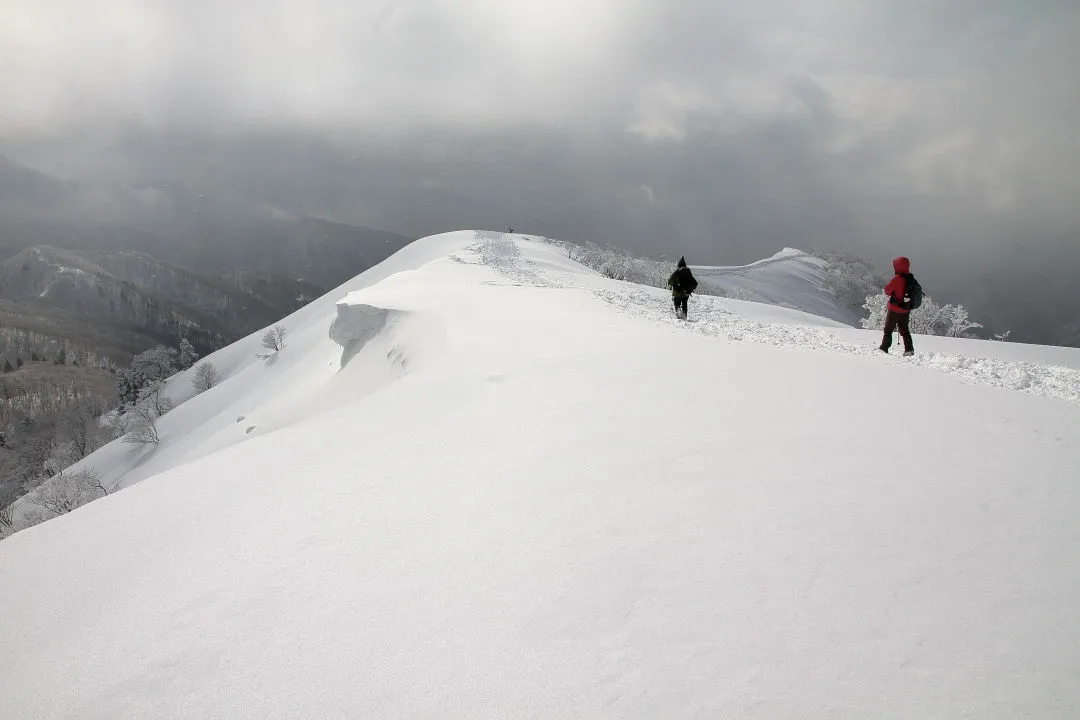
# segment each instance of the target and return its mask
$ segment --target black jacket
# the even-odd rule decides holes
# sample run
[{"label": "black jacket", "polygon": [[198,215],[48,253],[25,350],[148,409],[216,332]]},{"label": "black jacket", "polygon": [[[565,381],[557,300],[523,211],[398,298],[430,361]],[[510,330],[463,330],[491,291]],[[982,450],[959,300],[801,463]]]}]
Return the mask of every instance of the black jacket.
[{"label": "black jacket", "polygon": [[691,272],[688,266],[681,266],[671,275],[668,281],[668,285],[672,290],[673,296],[679,297],[690,295],[696,288],[698,284]]}]

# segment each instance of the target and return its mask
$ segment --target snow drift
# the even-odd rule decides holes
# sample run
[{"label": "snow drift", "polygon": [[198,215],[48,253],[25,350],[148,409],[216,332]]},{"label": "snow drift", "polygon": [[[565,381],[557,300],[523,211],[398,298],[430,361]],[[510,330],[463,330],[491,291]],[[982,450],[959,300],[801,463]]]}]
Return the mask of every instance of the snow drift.
[{"label": "snow drift", "polygon": [[[161,418],[162,446],[143,456],[113,444],[86,460],[130,487],[0,543],[0,716],[36,718],[677,717],[1066,717],[1080,712],[1080,540],[1076,520],[1080,511],[1080,352],[936,338],[913,361],[876,354],[873,334],[792,310],[718,298],[693,298],[690,323],[673,320],[665,292],[604,279],[566,259],[558,247],[538,239],[469,232],[424,239],[287,319],[288,346],[272,357],[259,357],[258,334],[212,356],[226,380]],[[169,391],[185,399],[182,376]]]}]

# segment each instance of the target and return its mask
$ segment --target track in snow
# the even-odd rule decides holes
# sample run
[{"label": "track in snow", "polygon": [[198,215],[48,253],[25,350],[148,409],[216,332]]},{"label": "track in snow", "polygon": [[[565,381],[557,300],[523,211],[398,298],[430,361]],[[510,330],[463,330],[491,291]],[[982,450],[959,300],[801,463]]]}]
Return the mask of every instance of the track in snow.
[{"label": "track in snow", "polygon": [[[969,382],[1080,403],[1080,371],[1070,368],[1042,365],[1028,362],[930,352],[917,354],[913,357],[885,356],[877,348],[852,344],[823,329],[792,324],[759,322],[742,317],[726,307],[723,299],[707,296],[695,296],[692,312],[694,323],[675,319],[668,298],[657,298],[657,291],[626,283],[626,289],[608,290],[588,288],[595,297],[634,317],[675,327],[683,331],[734,341],[745,341],[785,347],[843,353],[871,358],[877,362],[890,362],[927,368],[950,374]],[[582,287],[568,278],[554,278],[535,267],[523,255],[513,239],[498,233],[478,233],[477,242],[473,247],[482,264],[489,266],[518,284],[547,287]]]}]

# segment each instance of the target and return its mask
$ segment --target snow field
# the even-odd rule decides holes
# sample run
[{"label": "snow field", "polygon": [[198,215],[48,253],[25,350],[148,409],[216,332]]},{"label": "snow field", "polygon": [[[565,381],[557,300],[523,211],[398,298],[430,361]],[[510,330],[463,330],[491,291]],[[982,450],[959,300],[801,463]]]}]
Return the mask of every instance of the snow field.
[{"label": "snow field", "polygon": [[[903,359],[897,346],[888,358],[877,350],[881,332],[851,329],[842,322],[775,305],[699,295],[692,297],[689,323],[674,318],[667,291],[590,277],[595,296],[637,318],[672,325],[686,331],[724,339],[857,355],[879,362],[895,362],[951,374],[968,382],[993,386],[1080,403],[1080,349],[1057,348],[914,335],[917,354]],[[511,241],[497,237],[483,241],[485,257],[499,258],[487,263],[505,274],[563,286],[579,286],[579,273],[546,261],[555,271],[545,280],[529,267],[537,261],[522,260],[520,250],[501,250],[494,246]],[[787,250],[768,260],[741,268],[723,268],[729,272],[748,273],[753,270],[756,283],[768,282],[759,269],[785,267],[785,276],[793,274],[792,263],[824,262],[795,250]],[[772,296],[794,298],[797,293],[786,291],[773,285]],[[805,284],[794,283],[799,293],[805,293]]]},{"label": "snow field", "polygon": [[[834,323],[780,308],[695,296],[689,323],[674,320],[664,293],[605,280],[561,257],[558,247],[526,238],[461,233],[426,239],[287,319],[288,346],[273,359],[257,359],[258,334],[211,356],[227,380],[161,418],[163,445],[145,457],[111,445],[89,462],[126,473],[126,490],[0,542],[0,717],[66,718],[653,717],[1068,717],[1080,711],[1080,622],[1074,609],[1080,597],[1079,407],[1072,396],[965,377],[945,364],[922,366],[867,350]],[[971,366],[1017,362],[965,355]],[[924,411],[905,421],[904,401]]]}]

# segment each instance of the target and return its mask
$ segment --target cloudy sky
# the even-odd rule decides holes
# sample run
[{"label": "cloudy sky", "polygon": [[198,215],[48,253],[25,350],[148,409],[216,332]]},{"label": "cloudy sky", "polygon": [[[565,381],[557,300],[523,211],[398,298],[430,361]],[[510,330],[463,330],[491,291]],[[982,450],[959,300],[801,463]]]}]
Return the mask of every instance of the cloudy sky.
[{"label": "cloudy sky", "polygon": [[612,243],[708,263],[743,262],[791,245],[855,250],[881,261],[901,251],[947,265],[966,253],[1080,237],[1080,5],[1073,0],[757,0],[54,0],[0,0],[0,152],[59,175],[105,177],[133,183],[173,182],[260,198],[294,210],[415,235],[465,227],[507,227],[572,239]]}]

